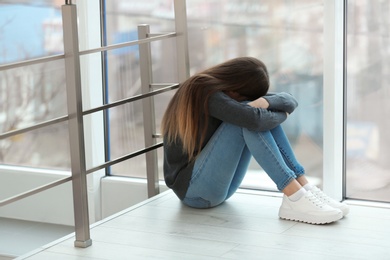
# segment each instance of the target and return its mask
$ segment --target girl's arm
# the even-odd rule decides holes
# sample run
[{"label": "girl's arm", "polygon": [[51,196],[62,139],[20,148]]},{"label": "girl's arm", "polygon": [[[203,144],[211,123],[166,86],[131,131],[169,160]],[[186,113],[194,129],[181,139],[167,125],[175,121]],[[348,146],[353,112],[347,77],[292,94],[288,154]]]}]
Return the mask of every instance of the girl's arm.
[{"label": "girl's arm", "polygon": [[247,103],[243,102],[239,102],[230,97],[226,94],[222,92],[217,92],[210,96],[208,103],[208,109],[209,115],[222,121],[244,127],[250,130],[259,131],[267,131],[279,125],[286,120],[287,116],[286,112],[273,111],[260,107],[256,107],[253,105],[265,105],[264,100],[259,100],[253,103],[251,102]]},{"label": "girl's arm", "polygon": [[291,114],[295,109],[298,105],[298,103],[296,99],[290,94],[285,92],[281,92],[279,93],[271,93],[264,96],[264,100],[265,98],[267,100],[269,104],[268,109],[272,110],[281,111],[288,112],[286,113]]}]

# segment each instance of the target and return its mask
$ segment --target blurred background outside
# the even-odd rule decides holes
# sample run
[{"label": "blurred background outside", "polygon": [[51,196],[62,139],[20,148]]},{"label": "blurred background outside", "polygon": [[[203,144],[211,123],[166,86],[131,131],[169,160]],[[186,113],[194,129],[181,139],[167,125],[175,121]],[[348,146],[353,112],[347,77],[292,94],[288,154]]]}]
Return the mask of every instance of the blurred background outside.
[{"label": "blurred background outside", "polygon": [[[191,74],[231,58],[242,56],[251,56],[259,58],[267,64],[271,79],[271,91],[288,91],[299,100],[299,107],[283,125],[299,160],[305,166],[308,176],[321,185],[323,172],[323,94],[323,83],[323,25],[324,6],[321,0],[187,0],[188,30]],[[347,4],[347,35],[346,136],[346,197],[390,202],[390,181],[389,159],[390,136],[386,133],[389,125],[390,107],[387,101],[390,96],[389,81],[390,51],[389,34],[390,30],[389,3],[383,0],[349,0]],[[63,60],[48,63],[0,71],[0,132],[7,132],[67,114],[64,64]],[[0,0],[0,65],[34,58],[63,53],[61,6],[64,1],[46,0],[37,1],[27,0],[10,1]],[[137,25],[149,24],[152,32],[174,32],[173,5],[172,0],[105,0],[104,5],[102,39],[108,45],[137,39]],[[66,123],[44,128],[0,141],[0,164],[68,170],[70,166],[67,125]],[[144,148],[142,106],[140,101],[109,110],[107,139],[109,143],[109,157],[113,159]],[[104,57],[105,71],[105,85],[110,102],[140,94],[138,47],[128,47],[107,52]],[[152,44],[153,70],[153,83],[177,82],[174,40],[168,39]],[[109,175],[146,178],[145,156],[139,156],[109,168]],[[246,187],[275,190],[275,187],[254,161],[250,167],[248,177],[244,182]],[[173,91],[154,97],[156,112],[156,132],[159,132],[161,118]],[[159,149],[160,176],[162,176],[162,149]]]}]

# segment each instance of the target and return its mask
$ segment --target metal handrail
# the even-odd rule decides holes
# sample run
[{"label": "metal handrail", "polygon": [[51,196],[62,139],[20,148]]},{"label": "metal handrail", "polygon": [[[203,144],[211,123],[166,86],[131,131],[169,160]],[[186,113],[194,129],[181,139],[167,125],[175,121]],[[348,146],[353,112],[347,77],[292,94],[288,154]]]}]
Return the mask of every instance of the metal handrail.
[{"label": "metal handrail", "polygon": [[[72,176],[70,176],[51,182],[52,183],[42,185],[38,187],[25,192],[6,199],[0,201],[0,207],[4,206],[25,198],[34,195],[38,193],[60,185],[72,180]],[[145,148],[118,158],[92,168],[86,171],[86,174],[90,174],[101,169],[103,169],[116,164],[132,158],[145,153],[164,146],[163,145],[162,141],[150,147]]]},{"label": "metal handrail", "polygon": [[[112,50],[141,44],[160,40],[165,39],[176,37],[178,35],[174,32],[169,33],[161,34],[153,34],[153,36],[149,38],[140,40],[136,40],[117,44],[113,44],[108,46],[102,47],[81,51],[79,51],[79,55],[85,55],[94,53],[99,52]],[[63,59],[65,58],[65,54],[58,54],[60,55],[55,55],[39,58],[18,62],[6,64],[4,65],[0,65],[0,71],[5,70],[32,65],[53,61]]]},{"label": "metal handrail", "polygon": [[[82,115],[87,115],[96,112],[114,107],[138,100],[159,94],[178,88],[179,84],[177,83],[153,83],[150,87],[159,89],[151,91],[149,93],[137,95],[132,97],[84,111]],[[0,201],[0,207],[4,206],[30,196],[57,186],[72,180],[72,177],[67,177],[25,192],[7,199]],[[163,142],[161,142],[154,145],[123,156],[87,170],[85,174],[89,174],[116,164],[153,150],[163,146]],[[66,121],[70,118],[67,114],[66,116],[60,117],[50,120],[28,127],[0,134],[0,140],[48,126]],[[12,68],[44,62],[61,59],[64,55],[55,56],[38,59],[1,66],[0,69],[5,68]],[[158,133],[152,136],[155,137],[162,137]],[[147,42],[146,40],[141,42]],[[131,42],[132,45],[135,42]]]},{"label": "metal handrail", "polygon": [[108,46],[101,47],[87,50],[80,51],[79,54],[80,55],[92,54],[93,53],[107,51],[116,49],[121,48],[148,43],[164,39],[172,38],[177,36],[176,32],[170,32],[172,33],[160,34],[154,34],[156,35],[145,39],[131,41],[117,44],[113,44]]},{"label": "metal handrail", "polygon": [[[131,102],[145,98],[156,95],[178,88],[179,84],[175,83],[166,84],[160,83],[158,84],[152,84],[152,87],[159,87],[169,85],[166,87],[160,88],[157,90],[152,91],[146,94],[142,94],[138,95],[128,98],[117,101],[91,109],[85,110],[82,115],[87,115],[107,109],[121,105]],[[28,127],[10,131],[0,134],[0,140],[38,129],[58,123],[60,123],[68,120],[70,118],[67,116],[61,117],[39,123]]]},{"label": "metal handrail", "polygon": [[70,118],[69,117],[67,114],[66,116],[60,117],[50,120],[39,123],[32,126],[27,127],[15,130],[14,130],[0,134],[0,140],[3,139],[11,137],[17,135],[27,132],[31,131],[44,127],[58,123],[66,121]]},{"label": "metal handrail", "polygon": [[[123,156],[87,170],[85,166],[85,154],[83,124],[83,116],[106,109],[149,97],[177,88],[180,84],[153,84],[150,80],[150,56],[150,49],[146,48],[150,42],[175,37],[177,38],[178,76],[180,82],[189,77],[189,71],[188,44],[186,26],[186,5],[184,0],[174,0],[176,32],[163,34],[150,34],[149,30],[139,33],[139,40],[82,51],[79,50],[77,24],[77,11],[71,0],[66,0],[62,7],[64,30],[64,54],[1,65],[0,71],[57,60],[64,59],[67,84],[68,115],[40,123],[36,125],[0,134],[1,139],[27,132],[46,126],[67,120],[70,138],[71,154],[71,176],[54,181],[10,198],[0,201],[0,207],[11,203],[72,180],[75,221],[75,233],[76,239],[74,243],[76,247],[89,247],[92,243],[90,236],[87,193],[86,175],[142,154],[148,155],[163,146],[162,142],[156,144],[154,139],[151,145],[146,142],[147,148]],[[82,109],[80,62],[80,56],[93,53],[106,51],[131,46],[140,44],[140,53],[146,54],[148,61],[143,66],[149,68],[148,72],[141,70],[142,94],[84,111]],[[158,190],[148,188],[156,184],[155,168],[147,172],[147,179],[155,183],[147,187],[149,195]],[[145,133],[153,139],[161,135],[148,132]],[[143,107],[151,105],[147,102],[143,102]],[[148,127],[153,126],[153,119]],[[143,24],[144,29],[149,26]],[[158,88],[165,85],[166,87]]]},{"label": "metal handrail", "polygon": [[[176,37],[177,35],[174,31],[173,33],[159,34],[149,34],[152,35],[150,38],[132,41],[119,44],[110,45],[105,47],[97,48],[79,52],[80,55],[84,55],[99,52],[111,50],[156,41],[169,38]],[[84,115],[85,115],[100,111],[144,98],[155,95],[177,88],[179,84],[172,84],[169,87],[150,92],[150,93],[139,95],[126,99],[118,101],[95,108],[84,111]],[[47,57],[34,59],[21,62],[17,62],[9,64],[4,65],[0,65],[0,71],[10,69],[53,61],[63,59],[65,58],[65,54],[61,54]],[[68,120],[68,116],[64,116],[59,118],[47,121],[33,126],[11,131],[4,133],[0,134],[0,140],[47,126],[58,123]],[[152,87],[166,85],[168,84],[152,84]]]},{"label": "metal handrail", "polygon": [[30,196],[35,194],[46,190],[57,186],[65,183],[72,180],[72,179],[71,175],[70,177],[66,177],[52,182],[48,184],[43,185],[39,187],[25,192],[14,196],[10,198],[0,201],[0,207],[4,206]]},{"label": "metal handrail", "polygon": [[161,142],[154,145],[137,151],[123,156],[107,162],[98,166],[91,168],[86,171],[87,174],[103,169],[116,164],[132,158],[145,153],[161,147],[163,146],[163,143]]},{"label": "metal handrail", "polygon": [[86,115],[97,112],[114,107],[121,105],[138,100],[152,96],[159,94],[178,88],[179,85],[180,84],[176,83],[169,86],[155,90],[149,92],[145,94],[141,94],[128,98],[117,101],[104,105],[94,108],[83,111],[83,115]]},{"label": "metal handrail", "polygon": [[55,55],[39,58],[23,61],[19,62],[11,63],[3,65],[0,65],[0,71],[5,70],[32,65],[58,60],[66,58],[64,54],[58,54],[60,55]]}]

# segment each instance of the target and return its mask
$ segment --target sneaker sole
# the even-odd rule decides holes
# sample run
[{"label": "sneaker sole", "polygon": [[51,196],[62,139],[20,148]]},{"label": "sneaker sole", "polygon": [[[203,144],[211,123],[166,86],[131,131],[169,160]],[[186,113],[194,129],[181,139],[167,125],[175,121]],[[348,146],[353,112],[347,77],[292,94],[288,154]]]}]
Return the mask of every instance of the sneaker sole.
[{"label": "sneaker sole", "polygon": [[306,223],[311,224],[316,224],[318,225],[331,223],[339,220],[343,218],[343,215],[341,211],[340,214],[334,216],[320,217],[311,217],[307,215],[301,216],[303,215],[298,215],[282,209],[279,212],[279,216],[281,219],[294,221]]}]

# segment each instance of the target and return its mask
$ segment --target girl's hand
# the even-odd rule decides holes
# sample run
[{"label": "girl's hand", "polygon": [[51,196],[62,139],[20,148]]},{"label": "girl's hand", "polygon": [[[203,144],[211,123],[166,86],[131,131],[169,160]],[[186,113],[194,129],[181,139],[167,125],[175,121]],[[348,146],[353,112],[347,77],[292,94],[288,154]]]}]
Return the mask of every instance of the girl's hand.
[{"label": "girl's hand", "polygon": [[261,97],[257,99],[248,103],[248,105],[249,105],[253,107],[267,109],[269,106],[269,102],[265,99],[262,97]]}]

